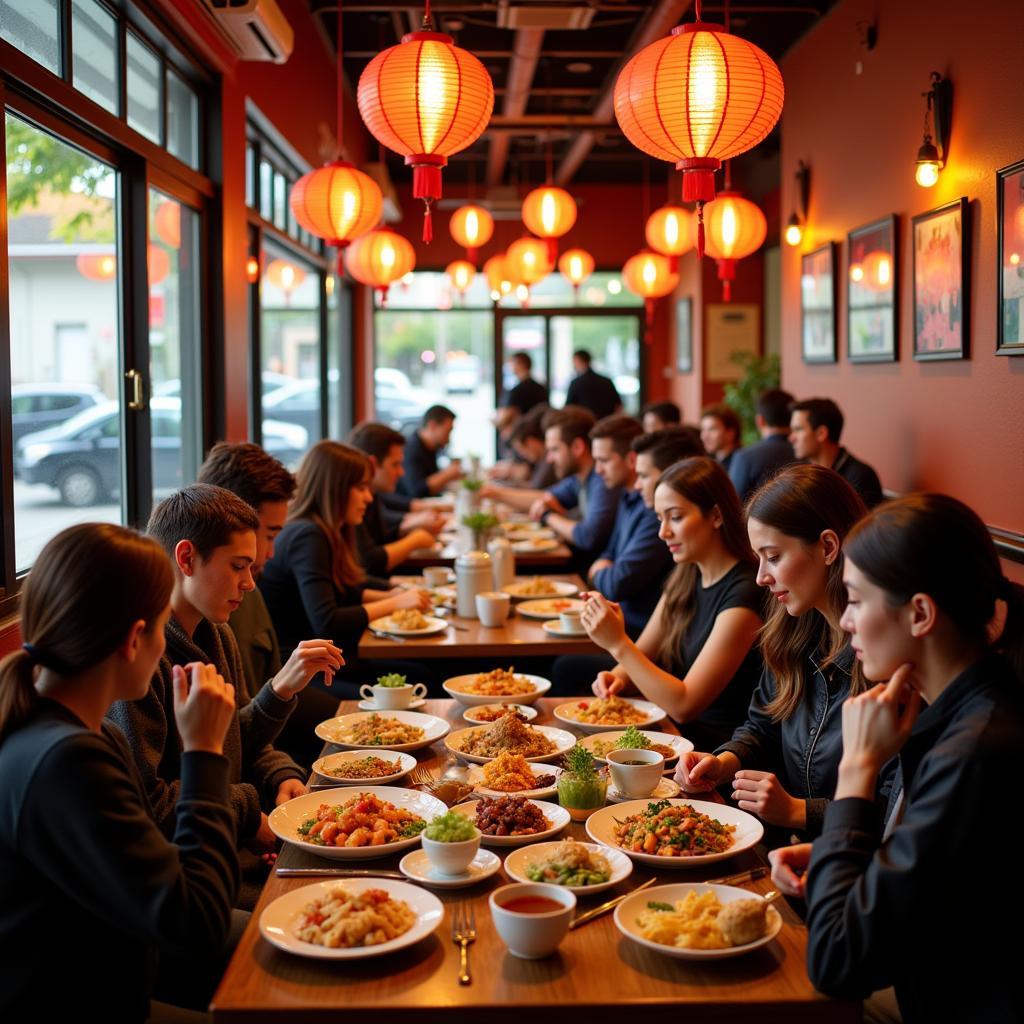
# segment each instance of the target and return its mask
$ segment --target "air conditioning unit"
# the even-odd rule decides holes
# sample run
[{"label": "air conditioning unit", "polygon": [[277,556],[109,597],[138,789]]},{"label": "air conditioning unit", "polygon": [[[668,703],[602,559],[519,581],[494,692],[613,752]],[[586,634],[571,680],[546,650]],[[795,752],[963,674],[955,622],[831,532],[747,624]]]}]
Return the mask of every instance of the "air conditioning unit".
[{"label": "air conditioning unit", "polygon": [[294,48],[294,31],[275,0],[205,0],[207,6],[217,24],[243,60],[266,61],[282,64],[288,60]]}]

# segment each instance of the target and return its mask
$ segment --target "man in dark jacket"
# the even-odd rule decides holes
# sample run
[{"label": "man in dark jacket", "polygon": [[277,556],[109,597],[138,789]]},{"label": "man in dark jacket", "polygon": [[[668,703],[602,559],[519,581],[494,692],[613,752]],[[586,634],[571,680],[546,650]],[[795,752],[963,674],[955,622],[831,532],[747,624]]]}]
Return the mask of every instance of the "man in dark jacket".
[{"label": "man in dark jacket", "polygon": [[733,455],[728,472],[742,503],[746,500],[758,486],[780,469],[794,461],[793,449],[788,440],[790,429],[790,408],[794,400],[792,395],[782,389],[768,389],[759,396],[755,421],[762,440],[754,444],[738,449]]},{"label": "man in dark jacket", "polygon": [[570,383],[565,401],[566,406],[572,405],[581,406],[591,411],[597,421],[619,412],[622,407],[622,400],[612,380],[594,371],[591,367],[591,354],[586,350],[581,349],[573,352],[573,364],[577,375]]}]

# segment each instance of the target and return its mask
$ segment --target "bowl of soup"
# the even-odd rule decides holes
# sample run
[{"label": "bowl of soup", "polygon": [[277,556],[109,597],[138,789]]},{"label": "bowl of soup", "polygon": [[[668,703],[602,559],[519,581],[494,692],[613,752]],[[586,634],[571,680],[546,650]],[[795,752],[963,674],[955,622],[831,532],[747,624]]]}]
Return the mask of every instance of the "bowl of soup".
[{"label": "bowl of soup", "polygon": [[526,959],[539,959],[555,953],[564,937],[575,914],[576,896],[564,887],[541,883],[514,883],[499,888],[490,893],[489,904],[496,931],[512,955]]}]

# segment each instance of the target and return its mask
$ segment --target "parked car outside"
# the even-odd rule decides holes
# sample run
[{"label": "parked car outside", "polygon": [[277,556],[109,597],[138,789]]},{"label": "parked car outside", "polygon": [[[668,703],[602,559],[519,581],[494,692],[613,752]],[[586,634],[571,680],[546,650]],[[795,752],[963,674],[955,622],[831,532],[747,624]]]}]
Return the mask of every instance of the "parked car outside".
[{"label": "parked car outside", "polygon": [[449,393],[474,393],[481,381],[481,362],[478,356],[464,352],[449,352],[442,371],[445,390]]},{"label": "parked car outside", "polygon": [[60,425],[79,413],[105,402],[106,398],[97,386],[57,383],[14,385],[11,390],[12,398],[12,438],[15,445],[24,436]]}]

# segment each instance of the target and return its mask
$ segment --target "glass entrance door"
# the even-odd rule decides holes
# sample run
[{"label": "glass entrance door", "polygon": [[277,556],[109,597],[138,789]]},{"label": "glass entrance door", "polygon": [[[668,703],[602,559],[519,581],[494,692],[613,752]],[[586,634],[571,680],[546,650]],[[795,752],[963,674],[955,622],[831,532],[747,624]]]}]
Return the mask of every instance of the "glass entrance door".
[{"label": "glass entrance door", "polygon": [[634,314],[612,315],[563,315],[549,316],[549,336],[552,403],[557,406],[564,403],[565,394],[573,376],[572,353],[580,348],[589,351],[592,358],[592,369],[612,379],[623,401],[624,413],[638,415],[641,403],[640,387],[641,365],[640,318]]}]

